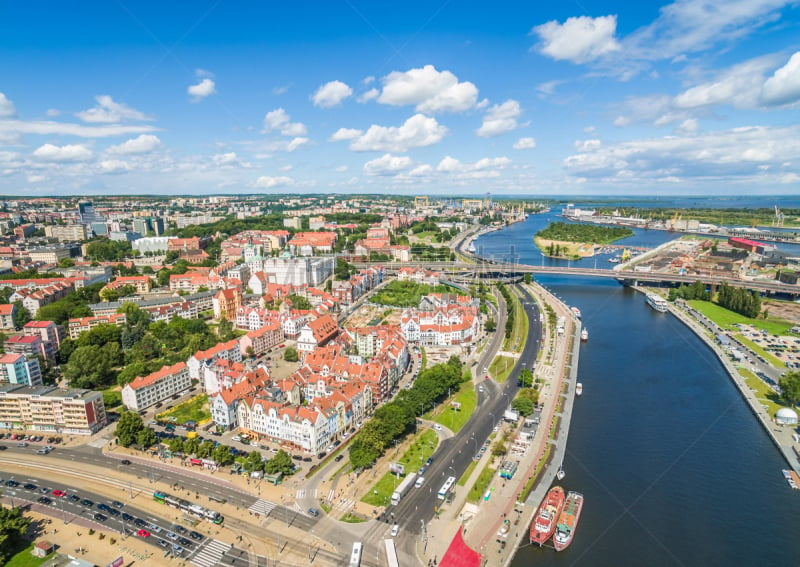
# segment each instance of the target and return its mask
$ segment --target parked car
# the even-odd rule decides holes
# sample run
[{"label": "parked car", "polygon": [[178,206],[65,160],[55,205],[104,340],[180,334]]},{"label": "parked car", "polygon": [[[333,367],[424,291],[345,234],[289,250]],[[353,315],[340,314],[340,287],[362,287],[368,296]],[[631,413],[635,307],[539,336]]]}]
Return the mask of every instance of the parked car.
[{"label": "parked car", "polygon": [[152,534],[146,530],[144,529],[140,529],[137,531],[137,535],[144,538],[148,537]]},{"label": "parked car", "polygon": [[317,517],[319,514],[318,510],[315,508],[309,508],[308,511],[309,515],[310,515],[313,517]]}]

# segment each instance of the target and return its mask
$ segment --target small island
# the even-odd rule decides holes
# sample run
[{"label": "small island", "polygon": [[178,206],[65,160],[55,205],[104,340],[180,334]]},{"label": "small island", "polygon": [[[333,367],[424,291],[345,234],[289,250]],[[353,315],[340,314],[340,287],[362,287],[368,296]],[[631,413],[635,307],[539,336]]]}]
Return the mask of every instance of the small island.
[{"label": "small island", "polygon": [[576,259],[594,255],[596,246],[607,245],[617,240],[634,235],[632,230],[628,228],[560,222],[554,222],[534,235],[534,242],[545,256],[559,258]]}]

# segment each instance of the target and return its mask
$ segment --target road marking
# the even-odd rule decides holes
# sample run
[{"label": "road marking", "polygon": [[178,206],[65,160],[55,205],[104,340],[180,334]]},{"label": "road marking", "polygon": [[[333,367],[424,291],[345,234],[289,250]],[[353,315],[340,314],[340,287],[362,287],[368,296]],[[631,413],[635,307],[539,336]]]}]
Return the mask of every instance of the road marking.
[{"label": "road marking", "polygon": [[207,539],[204,543],[199,546],[196,551],[194,557],[190,560],[191,564],[201,567],[212,567],[219,564],[221,559],[230,548],[230,545],[217,540]]},{"label": "road marking", "polygon": [[249,511],[255,513],[265,516],[269,515],[272,510],[276,507],[276,504],[262,499],[258,499],[255,503],[248,508]]}]

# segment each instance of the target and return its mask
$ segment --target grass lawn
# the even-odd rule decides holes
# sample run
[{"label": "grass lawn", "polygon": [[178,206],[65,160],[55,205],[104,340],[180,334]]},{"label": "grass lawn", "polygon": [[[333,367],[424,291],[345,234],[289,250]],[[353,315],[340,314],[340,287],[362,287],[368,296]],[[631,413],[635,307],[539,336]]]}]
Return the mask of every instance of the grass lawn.
[{"label": "grass lawn", "polygon": [[459,411],[450,406],[450,400],[443,402],[425,417],[434,421],[450,429],[457,434],[472,415],[477,405],[477,393],[474,388],[472,382],[465,382],[460,385],[460,389],[451,399],[451,401],[460,403],[461,407]]},{"label": "grass lawn", "polygon": [[511,336],[503,342],[503,350],[512,350],[521,352],[524,347],[528,333],[528,322],[526,314],[519,298],[515,293],[511,294],[513,305],[514,321]]},{"label": "grass lawn", "polygon": [[103,400],[105,408],[109,410],[113,409],[122,404],[122,397],[120,389],[118,386],[116,386],[102,391]]},{"label": "grass lawn", "polygon": [[468,466],[464,473],[458,481],[457,485],[461,486],[465,486],[470,476],[477,465],[479,461],[472,460]]},{"label": "grass lawn", "polygon": [[733,324],[747,324],[775,335],[787,335],[789,330],[793,325],[791,322],[780,319],[771,318],[767,319],[755,319],[749,318],[724,308],[714,303],[697,300],[692,300],[688,302],[694,309],[700,312],[721,327],[728,329],[734,329]]},{"label": "grass lawn", "polygon": [[750,371],[741,367],[738,372],[745,380],[748,387],[755,392],[756,396],[761,404],[767,406],[769,415],[774,415],[784,404],[780,403],[780,399],[777,393]]},{"label": "grass lawn", "polygon": [[490,467],[490,463],[487,463],[475,483],[470,490],[467,496],[467,501],[471,503],[477,503],[484,495],[496,471],[496,469]]},{"label": "grass lawn", "polygon": [[[401,458],[399,462],[404,465],[407,473],[416,472],[422,465],[434,452],[438,444],[438,435],[432,429],[425,429],[417,438]],[[402,476],[399,480],[393,473],[386,473],[364,496],[361,501],[374,506],[383,506],[388,504],[395,489],[402,481]]]},{"label": "grass lawn", "polygon": [[380,305],[387,305],[399,307],[417,306],[422,296],[430,293],[437,292],[448,293],[449,287],[441,285],[437,286],[432,286],[424,284],[418,284],[412,281],[401,281],[395,280],[386,285],[371,298],[372,303]]},{"label": "grass lawn", "polygon": [[5,564],[8,567],[35,567],[40,565],[53,556],[51,555],[47,558],[39,558],[32,556],[30,552],[33,548],[33,542],[24,549],[10,558],[9,562]]},{"label": "grass lawn", "polygon": [[362,523],[366,521],[365,519],[360,516],[354,515],[348,513],[341,517],[340,520],[346,523]]},{"label": "grass lawn", "polygon": [[513,358],[504,356],[496,356],[491,364],[489,368],[489,373],[497,382],[504,383],[513,368],[516,361]]},{"label": "grass lawn", "polygon": [[762,347],[748,338],[744,337],[741,333],[737,333],[735,338],[753,351],[760,355],[771,365],[777,368],[785,368],[785,363],[767,351]]},{"label": "grass lawn", "polygon": [[209,420],[211,417],[208,399],[206,394],[201,394],[184,402],[167,412],[162,413],[157,416],[158,419],[164,419],[168,417],[173,417],[177,419],[176,423],[181,424],[190,421],[200,422]]}]

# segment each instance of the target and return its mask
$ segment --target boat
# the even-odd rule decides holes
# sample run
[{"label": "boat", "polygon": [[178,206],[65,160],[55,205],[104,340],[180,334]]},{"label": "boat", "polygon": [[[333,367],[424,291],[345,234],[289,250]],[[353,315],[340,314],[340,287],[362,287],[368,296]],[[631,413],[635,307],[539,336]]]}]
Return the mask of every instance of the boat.
[{"label": "boat", "polygon": [[562,487],[558,486],[553,486],[548,492],[541,504],[530,527],[529,537],[531,544],[535,543],[541,546],[551,537],[555,530],[557,521],[563,509],[565,498],[565,493]]},{"label": "boat", "polygon": [[572,307],[570,308],[574,315],[579,319],[581,318],[581,310],[576,307]]},{"label": "boat", "polygon": [[563,461],[561,465],[560,465],[556,475],[556,477],[559,481],[563,479],[565,476],[565,472],[563,468]]},{"label": "boat", "polygon": [[584,327],[581,332],[581,333],[580,337],[583,342],[588,341],[588,330]]},{"label": "boat", "polygon": [[620,261],[620,259],[618,257],[608,258],[608,262],[613,263],[619,263]]},{"label": "boat", "polygon": [[646,303],[652,307],[655,310],[659,312],[666,312],[668,309],[668,302],[662,297],[656,294],[652,293],[646,293]]},{"label": "boat", "polygon": [[473,241],[472,241],[466,249],[467,252],[474,253],[476,252],[476,248]]},{"label": "boat", "polygon": [[559,516],[553,539],[554,546],[557,551],[561,551],[567,548],[572,542],[580,516],[584,500],[583,495],[577,492],[570,491],[567,496],[563,510]]},{"label": "boat", "polygon": [[578,382],[576,385],[576,389],[575,392],[577,396],[581,396],[582,394],[582,383]]}]

